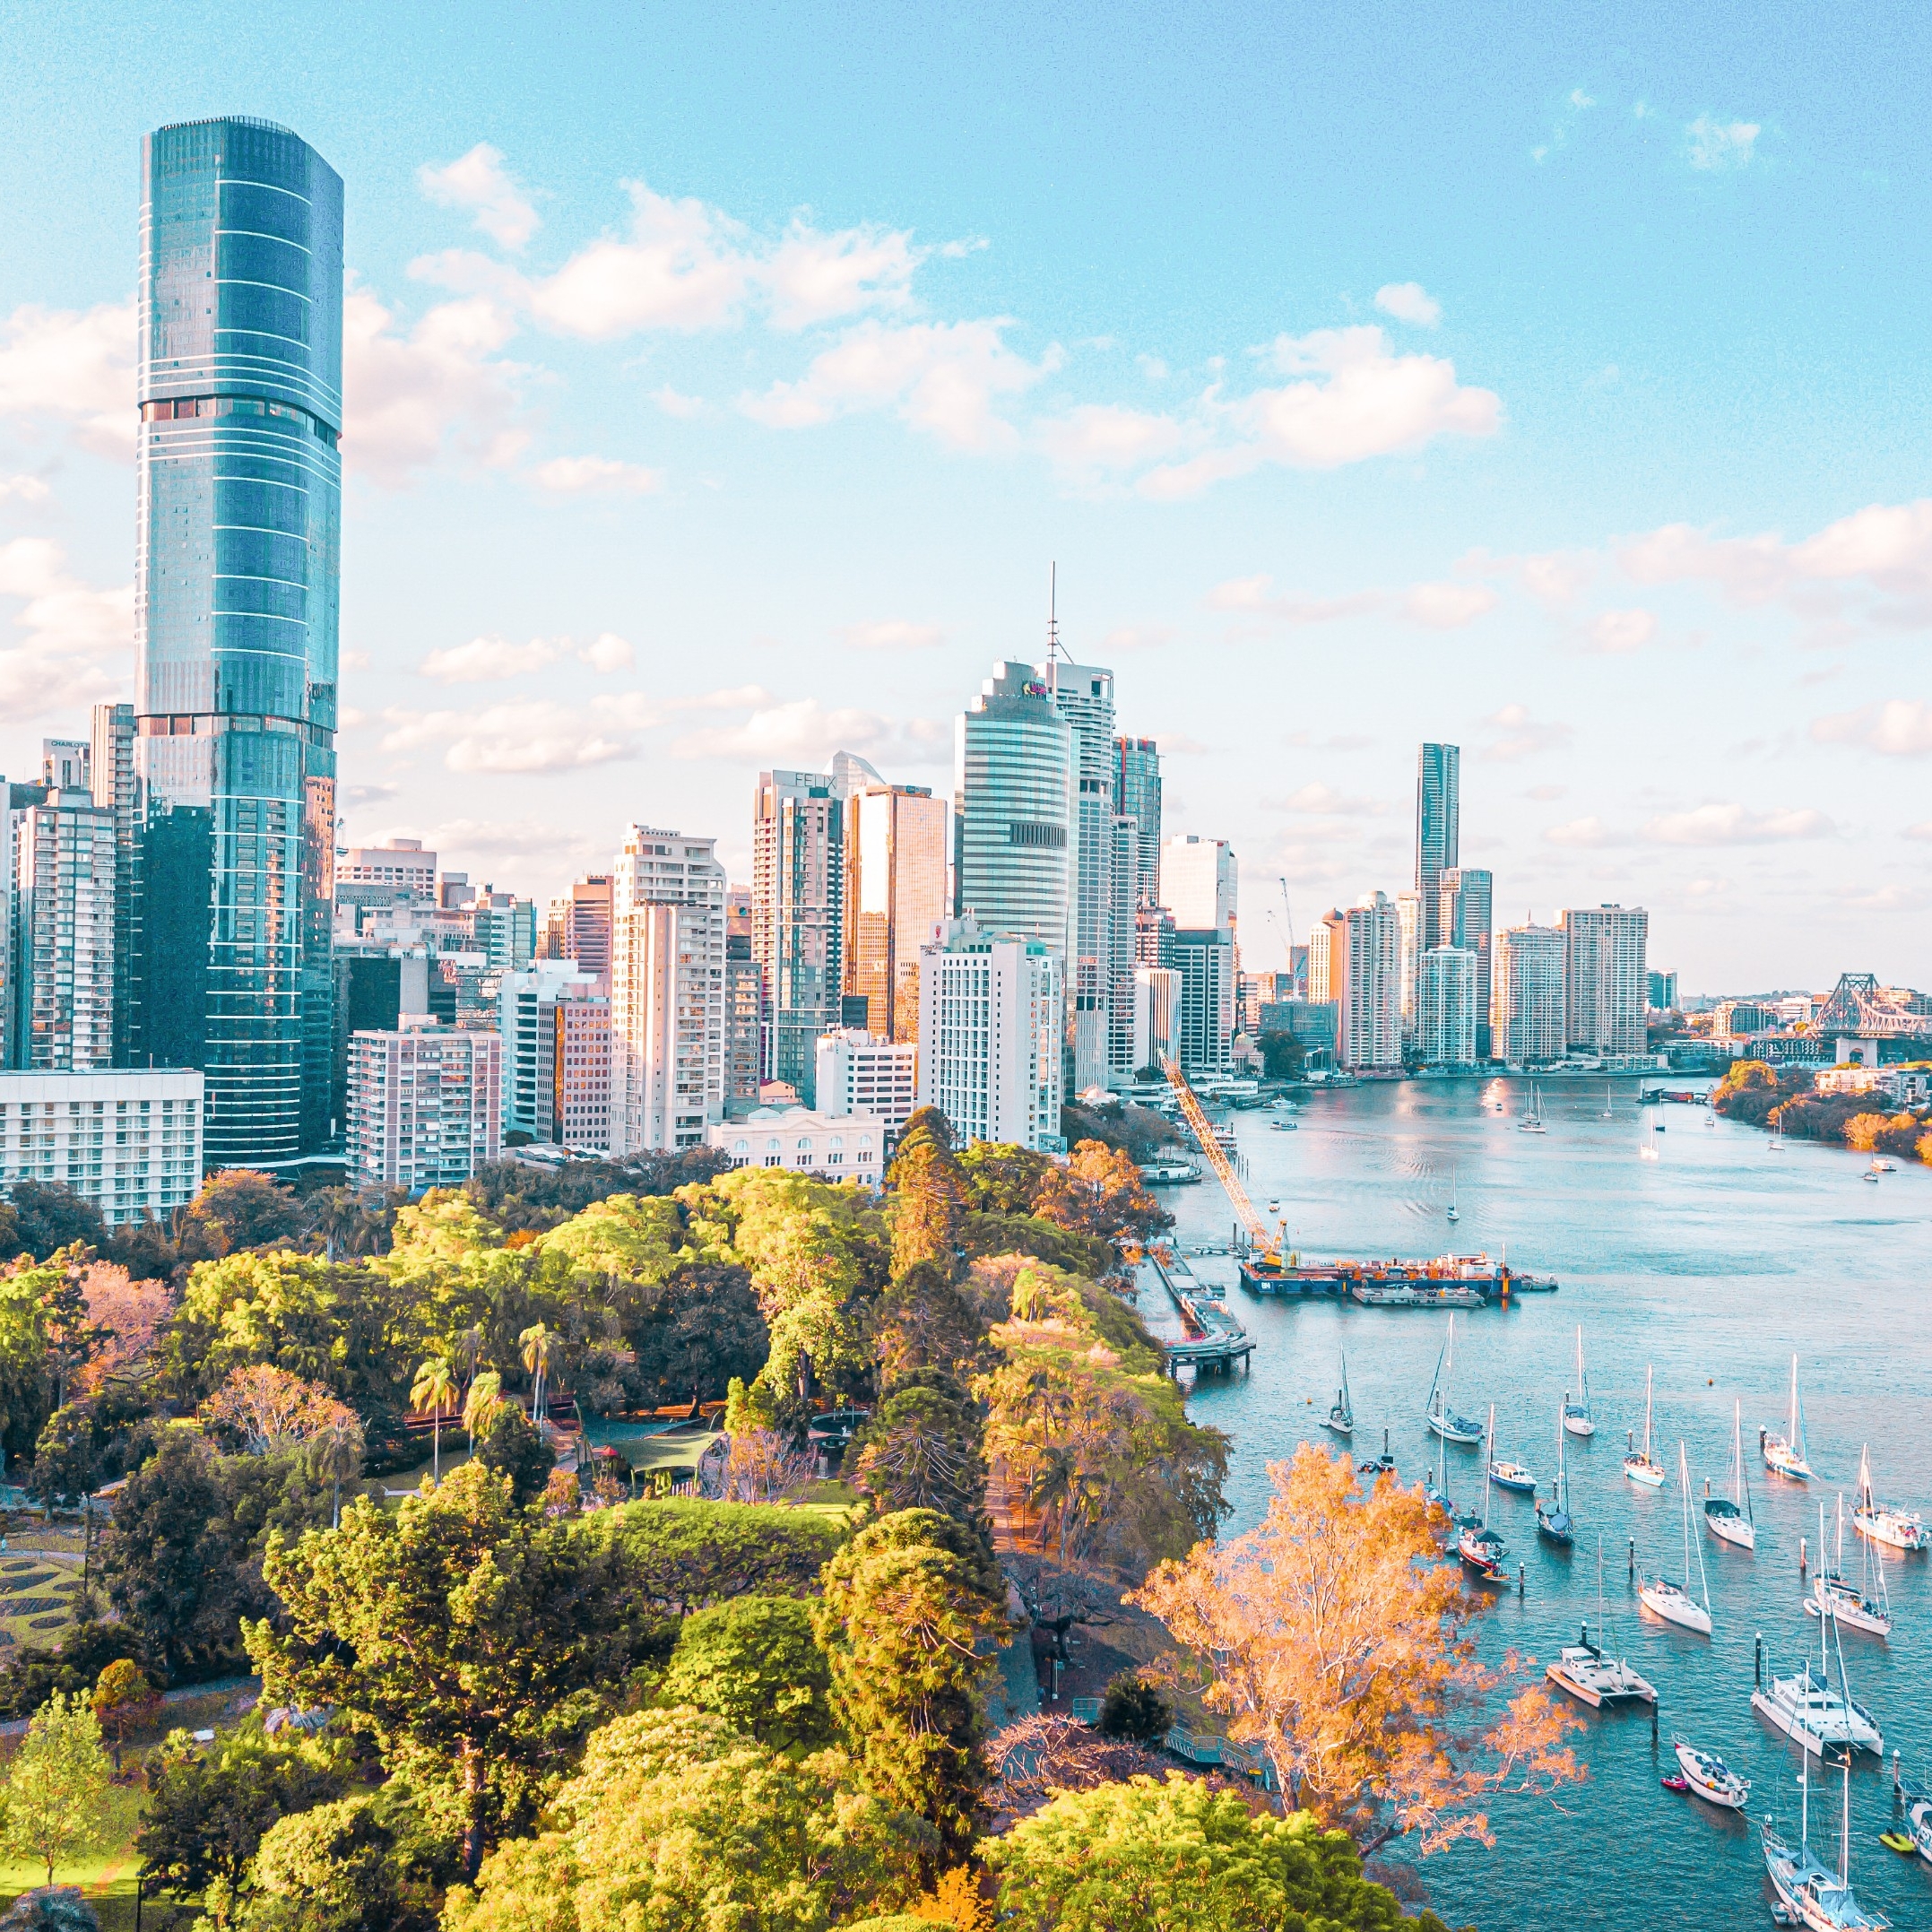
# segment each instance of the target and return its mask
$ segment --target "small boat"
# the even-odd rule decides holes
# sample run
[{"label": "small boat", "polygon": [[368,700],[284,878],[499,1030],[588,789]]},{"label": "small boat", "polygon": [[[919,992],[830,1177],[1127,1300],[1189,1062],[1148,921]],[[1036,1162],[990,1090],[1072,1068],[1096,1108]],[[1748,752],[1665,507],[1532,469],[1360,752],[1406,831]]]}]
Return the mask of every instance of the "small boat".
[{"label": "small boat", "polygon": [[1844,1790],[1839,1867],[1835,1872],[1820,1861],[1808,1845],[1808,1766],[1798,1780],[1804,1793],[1799,1846],[1792,1849],[1777,1835],[1773,1820],[1767,1815],[1761,1827],[1761,1845],[1774,1895],[1791,1922],[1818,1932],[1885,1932],[1891,1922],[1882,1915],[1859,1906],[1850,1880],[1850,1753],[1844,1759]]},{"label": "small boat", "polygon": [[1729,1769],[1720,1757],[1698,1749],[1680,1737],[1674,1738],[1674,1750],[1685,1779],[1693,1791],[1711,1803],[1726,1808],[1742,1810],[1749,1800],[1751,1782]]},{"label": "small boat", "polygon": [[1651,1454],[1652,1402],[1653,1370],[1647,1365],[1645,1439],[1641,1453],[1633,1447],[1624,1460],[1624,1469],[1629,1480],[1644,1486],[1660,1488],[1665,1479],[1665,1470]]},{"label": "small boat", "polygon": [[1298,1123],[1291,1119],[1277,1119],[1269,1122],[1272,1131],[1295,1131],[1298,1130]]},{"label": "small boat", "polygon": [[1271,1200],[1267,1204],[1268,1213],[1272,1217],[1278,1218],[1282,1210],[1282,1203],[1278,1200]]},{"label": "small boat", "polygon": [[1560,1425],[1558,1435],[1558,1468],[1550,1502],[1547,1507],[1538,1499],[1536,1509],[1538,1533],[1546,1541],[1566,1548],[1573,1543],[1573,1524],[1570,1511],[1570,1502],[1564,1456],[1564,1429]]},{"label": "small boat", "polygon": [[1650,1111],[1647,1109],[1645,1113],[1644,1136],[1639,1149],[1640,1158],[1655,1161],[1660,1157],[1655,1143],[1655,1135],[1659,1131]]},{"label": "small boat", "polygon": [[1336,1398],[1324,1422],[1324,1426],[1344,1437],[1351,1437],[1355,1422],[1347,1381],[1345,1353],[1342,1358],[1340,1382]]},{"label": "small boat", "polygon": [[1803,1602],[1807,1615],[1832,1617],[1838,1624],[1888,1638],[1893,1625],[1882,1561],[1875,1564],[1869,1546],[1864,1546],[1860,1583],[1854,1585],[1844,1572],[1843,1536],[1844,1523],[1843,1496],[1838,1498],[1837,1549],[1832,1567],[1824,1566],[1824,1520],[1822,1501],[1819,1509],[1819,1567],[1814,1577],[1813,1595]]},{"label": "small boat", "polygon": [[1451,1223],[1460,1222],[1460,1213],[1456,1200],[1457,1188],[1456,1182],[1456,1170],[1452,1165],[1451,1186],[1451,1197],[1447,1211],[1447,1219]]},{"label": "small boat", "polygon": [[1454,1411],[1449,1401],[1449,1384],[1453,1365],[1453,1313],[1450,1314],[1449,1332],[1432,1387],[1425,1420],[1430,1429],[1446,1441],[1468,1447],[1483,1441],[1482,1425]]},{"label": "small boat", "polygon": [[1525,1465],[1511,1460],[1496,1460],[1490,1465],[1489,1477],[1496,1487],[1518,1494],[1535,1494],[1538,1486],[1537,1480]]},{"label": "small boat", "polygon": [[1874,1174],[1884,1174],[1897,1171],[1895,1162],[1885,1157],[1874,1155],[1871,1160],[1868,1171]]},{"label": "small boat", "polygon": [[1880,1173],[1875,1169],[1867,1169],[1861,1176],[1862,1181],[1874,1184],[1878,1184],[1880,1178]]},{"label": "small boat", "polygon": [[1546,1131],[1541,1110],[1539,1087],[1532,1082],[1530,1106],[1520,1123],[1520,1131],[1528,1133],[1543,1134]]},{"label": "small boat", "polygon": [[[1463,1524],[1457,1539],[1457,1554],[1466,1568],[1472,1572],[1477,1581],[1490,1586],[1504,1585],[1509,1580],[1503,1566],[1509,1552],[1503,1538],[1486,1524],[1490,1482],[1486,1479],[1484,1511],[1479,1520]],[[1492,1404],[1489,1425],[1490,1456],[1487,1466],[1493,1471],[1494,1425],[1494,1408]]]},{"label": "small boat", "polygon": [[1709,1603],[1708,1579],[1703,1571],[1701,1541],[1696,1546],[1696,1556],[1702,1593],[1702,1603],[1690,1596],[1687,1586],[1693,1543],[1690,1523],[1690,1490],[1685,1447],[1680,1438],[1680,1485],[1682,1491],[1685,1576],[1685,1586],[1661,1576],[1646,1577],[1641,1581],[1638,1593],[1641,1603],[1654,1615],[1665,1620],[1705,1635],[1711,1634],[1712,1620]]},{"label": "small boat", "polygon": [[1908,1552],[1932,1549],[1932,1533],[1918,1512],[1881,1504],[1876,1500],[1868,1461],[1868,1449],[1861,1449],[1858,1497],[1852,1517],[1855,1531],[1872,1541]]},{"label": "small boat", "polygon": [[1562,1416],[1563,1428],[1570,1434],[1585,1438],[1593,1436],[1597,1426],[1590,1416],[1587,1379],[1584,1365],[1581,1325],[1576,1330],[1576,1347],[1579,1400],[1572,1405],[1566,1391]]},{"label": "small boat", "polygon": [[1668,1775],[1661,1778],[1659,1781],[1663,1789],[1680,1793],[1688,1791],[1691,1788],[1686,1778],[1681,1775]]},{"label": "small boat", "polygon": [[1389,1430],[1385,1427],[1383,1449],[1380,1456],[1363,1459],[1356,1465],[1359,1473],[1370,1475],[1394,1474],[1396,1463],[1389,1446]]},{"label": "small boat", "polygon": [[1919,1855],[1932,1863],[1932,1793],[1922,1789],[1914,1789],[1905,1792],[1905,1830]]},{"label": "small boat", "polygon": [[1878,1841],[1887,1849],[1904,1855],[1914,1855],[1919,1850],[1910,1835],[1889,1832],[1883,1832],[1878,1834]]},{"label": "small boat", "polygon": [[1808,1463],[1798,1374],[1798,1359],[1795,1352],[1791,1359],[1790,1394],[1786,1434],[1780,1434],[1761,1428],[1761,1451],[1765,1462],[1775,1473],[1793,1480],[1808,1480],[1815,1473]]},{"label": "small boat", "polygon": [[1729,1495],[1708,1498],[1704,1505],[1706,1525],[1720,1541],[1744,1549],[1755,1549],[1755,1533],[1741,1446],[1741,1402],[1734,1400],[1734,1438]]}]

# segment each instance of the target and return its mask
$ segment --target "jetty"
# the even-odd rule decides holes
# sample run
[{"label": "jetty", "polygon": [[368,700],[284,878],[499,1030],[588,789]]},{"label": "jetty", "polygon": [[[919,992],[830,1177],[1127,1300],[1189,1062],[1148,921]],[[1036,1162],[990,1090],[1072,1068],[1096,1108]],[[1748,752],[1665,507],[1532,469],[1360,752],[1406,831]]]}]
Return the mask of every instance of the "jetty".
[{"label": "jetty", "polygon": [[1184,1261],[1166,1251],[1149,1251],[1145,1259],[1178,1314],[1183,1330],[1183,1339],[1164,1345],[1165,1365],[1171,1374],[1183,1365],[1192,1365],[1198,1373],[1231,1371],[1238,1361],[1245,1369],[1256,1344],[1217,1295],[1191,1272]]}]

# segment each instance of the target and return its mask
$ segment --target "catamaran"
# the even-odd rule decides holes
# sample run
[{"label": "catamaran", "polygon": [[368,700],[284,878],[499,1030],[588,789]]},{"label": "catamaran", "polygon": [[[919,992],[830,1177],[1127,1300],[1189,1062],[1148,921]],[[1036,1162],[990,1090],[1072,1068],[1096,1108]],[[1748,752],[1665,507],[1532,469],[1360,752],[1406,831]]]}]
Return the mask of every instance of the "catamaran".
[{"label": "catamaran", "polygon": [[1651,1453],[1653,1369],[1647,1365],[1645,1432],[1643,1447],[1641,1452],[1635,1451],[1633,1445],[1624,1460],[1624,1470],[1631,1481],[1644,1486],[1661,1488],[1667,1473]]},{"label": "catamaran", "polygon": [[[1657,1690],[1624,1659],[1607,1655],[1603,1645],[1590,1642],[1588,1623],[1583,1624],[1579,1643],[1562,1647],[1557,1660],[1546,1667],[1546,1680],[1593,1708],[1630,1699],[1657,1703]],[[1599,1536],[1598,1569],[1598,1628],[1607,1640],[1608,1628],[1603,1609],[1603,1547]]]},{"label": "catamaran", "polygon": [[1576,1352],[1578,1383],[1578,1400],[1572,1404],[1566,1392],[1562,1415],[1562,1427],[1572,1435],[1586,1438],[1594,1435],[1596,1425],[1590,1413],[1590,1399],[1584,1363],[1581,1325],[1576,1330]]},{"label": "catamaran", "polygon": [[1856,1532],[1872,1541],[1908,1552],[1932,1549],[1932,1533],[1918,1512],[1881,1504],[1876,1499],[1869,1468],[1868,1448],[1861,1449],[1858,1501],[1851,1517]]},{"label": "catamaran", "polygon": [[1503,1564],[1508,1552],[1503,1538],[1487,1525],[1487,1509],[1491,1486],[1486,1475],[1494,1469],[1494,1408],[1492,1404],[1489,1421],[1489,1451],[1486,1461],[1484,1508],[1480,1518],[1461,1527],[1457,1544],[1458,1555],[1479,1582],[1493,1585],[1503,1585],[1508,1581]]},{"label": "catamaran", "polygon": [[1566,1547],[1573,1543],[1573,1529],[1564,1458],[1564,1429],[1560,1425],[1558,1435],[1558,1468],[1550,1502],[1546,1507],[1540,1499],[1536,1506],[1538,1534],[1551,1543]]},{"label": "catamaran", "polygon": [[1821,1619],[1821,1660],[1815,1672],[1806,1661],[1797,1676],[1779,1677],[1773,1670],[1767,1685],[1754,1688],[1750,1703],[1759,1714],[1811,1754],[1822,1757],[1832,1747],[1863,1748],[1883,1756],[1883,1733],[1870,1712],[1850,1697],[1841,1640],[1837,1647],[1841,1694],[1829,1686],[1830,1641],[1836,1629],[1836,1618],[1828,1611]]},{"label": "catamaran", "polygon": [[1695,1551],[1702,1597],[1702,1603],[1689,1596],[1688,1584],[1693,1544],[1690,1513],[1690,1490],[1685,1447],[1680,1438],[1680,1486],[1682,1490],[1685,1582],[1682,1585],[1663,1576],[1645,1577],[1639,1585],[1639,1598],[1644,1607],[1660,1618],[1709,1636],[1712,1629],[1707,1579],[1702,1564],[1701,1541]]},{"label": "catamaran", "polygon": [[1543,1134],[1546,1131],[1541,1110],[1539,1087],[1532,1082],[1530,1106],[1520,1123],[1520,1131],[1529,1133]]},{"label": "catamaran", "polygon": [[1429,1428],[1443,1439],[1462,1445],[1473,1445],[1484,1440],[1481,1424],[1455,1413],[1449,1401],[1449,1386],[1453,1363],[1453,1314],[1449,1317],[1449,1332],[1432,1388],[1425,1419]]},{"label": "catamaran", "polygon": [[1797,1780],[1802,1790],[1800,1844],[1794,1850],[1777,1835],[1772,1819],[1767,1815],[1761,1827],[1761,1841],[1768,1875],[1779,1903],[1791,1921],[1819,1932],[1885,1932],[1891,1922],[1882,1915],[1860,1907],[1850,1881],[1850,1751],[1843,1756],[1844,1785],[1839,1866],[1835,1873],[1818,1859],[1808,1845],[1808,1764]]},{"label": "catamaran", "polygon": [[1703,1507],[1707,1527],[1721,1541],[1744,1549],[1755,1549],[1755,1536],[1741,1444],[1741,1403],[1734,1399],[1734,1438],[1729,1495],[1708,1498]]},{"label": "catamaran", "polygon": [[1839,1624],[1889,1638],[1892,1623],[1882,1560],[1876,1561],[1868,1546],[1864,1548],[1859,1583],[1854,1586],[1844,1572],[1843,1534],[1844,1518],[1842,1493],[1838,1497],[1837,1554],[1831,1568],[1824,1563],[1825,1529],[1823,1504],[1819,1505],[1819,1567],[1814,1576],[1814,1594],[1803,1602],[1807,1615],[1832,1616]]},{"label": "catamaran", "polygon": [[1761,1428],[1761,1447],[1763,1459],[1773,1472],[1795,1480],[1808,1480],[1815,1473],[1808,1463],[1801,1397],[1799,1390],[1798,1356],[1794,1353],[1791,1361],[1789,1403],[1786,1434],[1781,1435]]},{"label": "catamaran", "polygon": [[1341,1378],[1336,1399],[1324,1422],[1325,1426],[1343,1437],[1352,1437],[1354,1424],[1352,1403],[1347,1381],[1345,1352],[1341,1361]]},{"label": "catamaran", "polygon": [[1711,1804],[1727,1808],[1742,1810],[1749,1800],[1751,1782],[1729,1768],[1721,1758],[1696,1748],[1679,1736],[1673,1740],[1675,1753],[1684,1776],[1691,1789]]}]

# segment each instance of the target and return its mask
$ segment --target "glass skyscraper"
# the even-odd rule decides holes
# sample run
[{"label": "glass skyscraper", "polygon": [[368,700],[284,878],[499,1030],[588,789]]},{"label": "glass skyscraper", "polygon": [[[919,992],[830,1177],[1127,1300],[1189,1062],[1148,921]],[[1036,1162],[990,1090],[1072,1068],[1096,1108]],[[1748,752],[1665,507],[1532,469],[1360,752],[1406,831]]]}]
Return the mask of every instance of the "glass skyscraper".
[{"label": "glass skyscraper", "polygon": [[328,1140],[333,1016],[330,957],[335,806],[342,272],[342,182],[331,168],[292,132],[257,119],[232,117],[166,126],[144,141],[139,299],[139,448],[134,732],[140,951],[126,977],[132,1064],[203,1068],[206,1076],[205,1158],[209,1165],[286,1164]]},{"label": "glass skyscraper", "polygon": [[1425,742],[1418,749],[1416,830],[1417,847],[1415,888],[1420,901],[1422,952],[1444,943],[1440,926],[1440,888],[1443,871],[1460,866],[1460,748],[1454,745]]}]

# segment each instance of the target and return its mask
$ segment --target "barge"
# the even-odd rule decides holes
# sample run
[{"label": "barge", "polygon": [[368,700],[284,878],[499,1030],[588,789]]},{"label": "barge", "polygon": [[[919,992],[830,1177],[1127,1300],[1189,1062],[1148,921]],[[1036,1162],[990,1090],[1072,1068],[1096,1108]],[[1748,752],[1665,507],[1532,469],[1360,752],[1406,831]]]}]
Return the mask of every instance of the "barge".
[{"label": "barge", "polygon": [[1431,1260],[1336,1260],[1324,1261],[1264,1255],[1244,1256],[1239,1262],[1239,1278],[1245,1291],[1263,1297],[1332,1297],[1350,1299],[1365,1306],[1465,1308],[1507,1301],[1515,1295],[1555,1291],[1556,1279],[1513,1271],[1506,1264],[1480,1252],[1472,1254],[1448,1253]]}]

